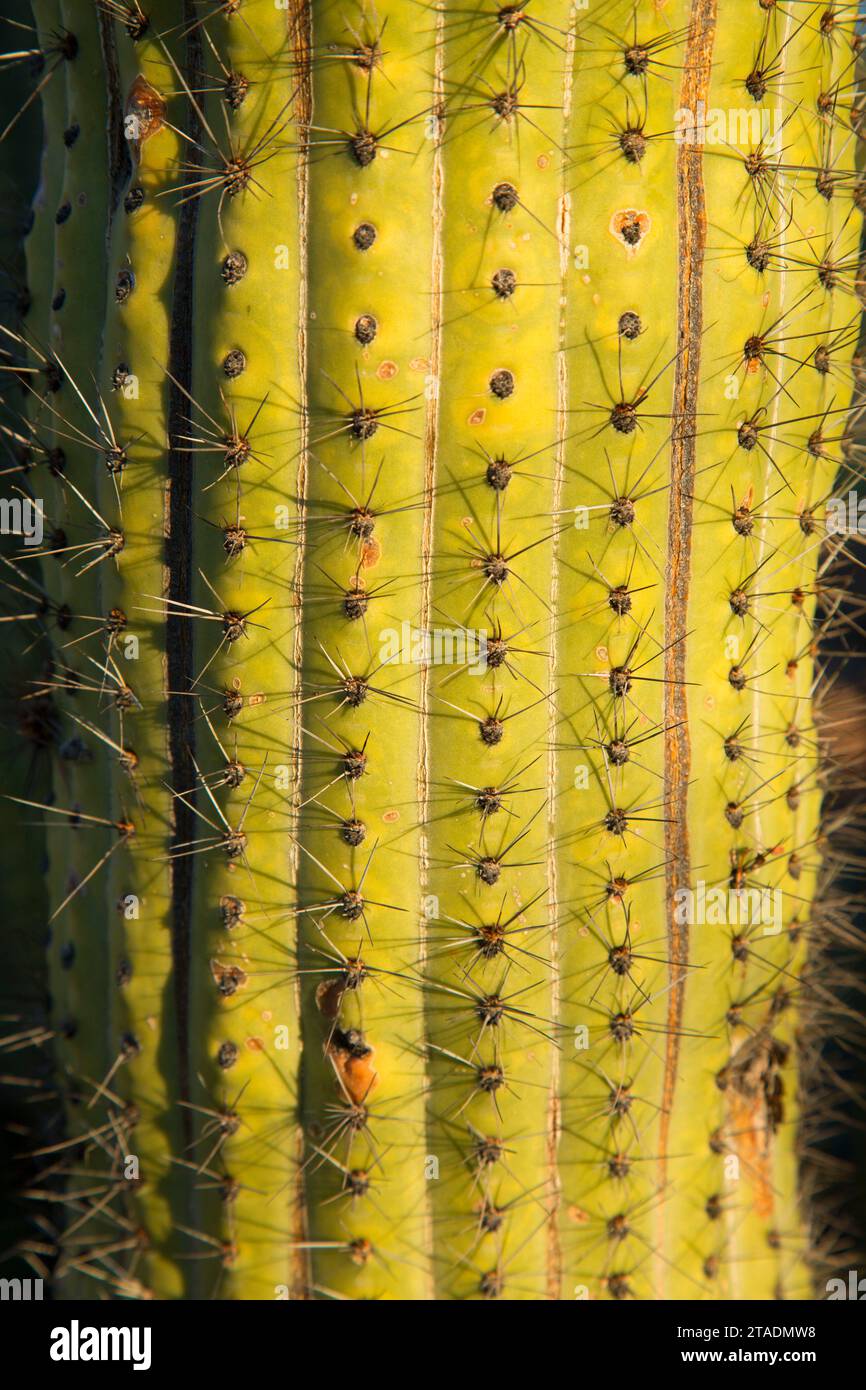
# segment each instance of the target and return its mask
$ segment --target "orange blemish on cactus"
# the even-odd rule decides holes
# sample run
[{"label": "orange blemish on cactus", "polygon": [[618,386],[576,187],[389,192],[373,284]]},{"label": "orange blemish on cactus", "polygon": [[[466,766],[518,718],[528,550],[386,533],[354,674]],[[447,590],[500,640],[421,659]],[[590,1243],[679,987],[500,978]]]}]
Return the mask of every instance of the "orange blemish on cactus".
[{"label": "orange blemish on cactus", "polygon": [[634,257],[638,252],[651,228],[651,219],[647,212],[632,207],[615,213],[610,220],[609,229],[612,235],[624,246],[629,257]]},{"label": "orange blemish on cactus", "polygon": [[365,1042],[362,1035],[355,1030],[345,1032],[335,1029],[328,1047],[328,1053],[343,1089],[352,1103],[356,1105],[363,1104],[378,1083],[378,1075],[373,1064],[374,1049]]},{"label": "orange blemish on cactus", "polygon": [[721,1086],[729,1095],[730,1131],[734,1148],[751,1181],[754,1213],[764,1219],[772,1215],[774,1206],[772,1179],[773,1138],[784,1119],[784,1086],[781,1071],[788,1057],[788,1048],[765,1027],[739,1048],[721,1076]]},{"label": "orange blemish on cactus", "polygon": [[162,96],[140,73],[130,87],[124,110],[124,132],[137,163],[140,158],[141,146],[163,128],[166,109],[166,103]]},{"label": "orange blemish on cactus", "polygon": [[225,965],[214,958],[210,964],[213,979],[220,994],[225,997],[229,997],[245,986],[248,980],[246,972],[237,965]]},{"label": "orange blemish on cactus", "polygon": [[364,541],[361,551],[360,560],[362,567],[367,568],[371,568],[378,564],[381,557],[382,549],[380,542],[374,537],[370,537]]}]

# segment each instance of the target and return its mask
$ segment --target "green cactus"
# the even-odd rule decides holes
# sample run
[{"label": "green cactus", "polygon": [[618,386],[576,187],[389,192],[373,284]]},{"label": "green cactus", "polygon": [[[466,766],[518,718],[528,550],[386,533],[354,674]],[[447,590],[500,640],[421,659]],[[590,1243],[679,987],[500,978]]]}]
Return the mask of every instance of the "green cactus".
[{"label": "green cactus", "polygon": [[[6,335],[9,410],[2,426],[22,494],[42,499],[47,538],[9,559],[6,604],[41,655],[26,698],[51,710],[52,791],[13,790],[8,816],[45,821],[53,1047],[66,1136],[41,1145],[57,1228],[56,1297],[281,1299],[758,1299],[810,1297],[837,1249],[821,1205],[821,1119],[836,1103],[821,1063],[821,1028],[862,1028],[856,1009],[835,997],[826,949],[851,933],[827,791],[844,756],[825,739],[828,662],[858,643],[857,611],[831,569],[855,550],[836,512],[860,479],[852,428],[859,308],[859,46],[851,7],[778,6],[771,0],[577,4],[374,0],[34,0],[44,141],[27,256],[30,308]],[[33,933],[47,926],[35,892]]]},{"label": "green cactus", "polygon": [[[45,924],[48,913],[44,868],[45,846],[37,826],[29,831],[28,857],[22,854],[22,834],[5,833],[0,846],[0,875],[5,888],[9,923],[4,935],[4,978],[0,993],[0,1012],[7,1041],[0,1067],[3,1124],[0,1139],[0,1250],[8,1256],[3,1271],[27,1276],[26,1259],[44,1276],[47,1270],[32,1246],[42,1244],[38,1217],[48,1214],[27,1198],[27,1183],[36,1176],[26,1154],[49,1137],[57,1114],[50,1071],[45,968]],[[24,240],[36,184],[41,139],[39,103],[26,104],[33,83],[26,67],[16,66],[5,78],[0,115],[0,130],[17,118],[17,139],[0,142],[0,264],[2,268],[1,323],[13,332],[24,304]],[[19,617],[22,594],[5,593],[0,604],[0,642],[3,672],[0,690],[3,712],[1,755],[7,791],[43,799],[50,788],[50,767],[45,757],[40,710],[21,698],[31,693],[31,681],[42,675],[40,645],[29,646],[38,632],[29,616],[27,637],[23,639]],[[21,537],[2,539],[2,564],[10,579]],[[22,395],[5,399],[0,404],[3,424],[14,429]],[[22,4],[10,7],[9,18],[24,26],[30,19],[29,8]]]}]

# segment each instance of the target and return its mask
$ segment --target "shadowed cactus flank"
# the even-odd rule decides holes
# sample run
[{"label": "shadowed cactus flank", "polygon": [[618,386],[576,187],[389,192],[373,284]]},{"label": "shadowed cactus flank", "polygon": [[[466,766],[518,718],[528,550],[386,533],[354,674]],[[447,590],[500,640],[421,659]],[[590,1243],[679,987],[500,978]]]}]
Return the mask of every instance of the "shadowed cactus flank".
[{"label": "shadowed cactus flank", "polygon": [[[845,565],[857,564],[860,167],[859,43],[850,9],[746,0],[580,5],[274,0],[40,0],[34,6],[41,173],[26,248],[28,289],[4,334],[5,491],[44,525],[4,554],[4,608],[27,650],[24,708],[53,780],[8,786],[7,817],[45,823],[48,904],[33,894],[34,933],[46,934],[55,1079],[65,1130],[40,1146],[57,1298],[493,1300],[805,1299],[849,1251],[822,1204],[832,1164],[821,1158],[844,1095],[823,1050],[827,1032],[857,1041],[863,1020],[838,994],[833,950],[858,940],[841,874],[856,860],[859,825],[837,788],[853,788],[833,688],[862,635]],[[44,1244],[22,1240],[19,1255],[43,1261]]]}]

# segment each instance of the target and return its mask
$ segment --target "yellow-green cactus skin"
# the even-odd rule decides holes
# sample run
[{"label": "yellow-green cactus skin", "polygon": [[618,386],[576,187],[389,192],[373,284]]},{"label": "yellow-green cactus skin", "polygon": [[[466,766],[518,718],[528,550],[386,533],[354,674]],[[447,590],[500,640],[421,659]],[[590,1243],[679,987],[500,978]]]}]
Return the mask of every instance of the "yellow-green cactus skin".
[{"label": "yellow-green cactus skin", "polygon": [[35,741],[50,748],[52,787],[15,783],[7,814],[44,823],[49,869],[29,908],[47,944],[51,1047],[61,1135],[40,1149],[56,1238],[52,1291],[57,1298],[305,1300],[761,1300],[810,1298],[835,1248],[820,1198],[821,1115],[832,1111],[816,1017],[844,1019],[821,966],[828,941],[849,931],[826,792],[840,754],[821,725],[829,665],[860,633],[831,570],[858,539],[839,519],[860,478],[852,438],[861,230],[859,47],[854,8],[751,0],[533,0],[522,7],[485,0],[34,0],[42,142],[20,323],[7,329],[3,429],[18,495],[42,499],[46,538],[8,553],[4,607],[26,642]]}]

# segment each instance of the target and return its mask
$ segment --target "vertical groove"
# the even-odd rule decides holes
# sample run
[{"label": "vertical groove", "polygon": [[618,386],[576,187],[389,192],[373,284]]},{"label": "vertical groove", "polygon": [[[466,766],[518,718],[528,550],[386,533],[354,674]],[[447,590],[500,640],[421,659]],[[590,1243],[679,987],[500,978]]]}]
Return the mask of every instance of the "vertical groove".
[{"label": "vertical groove", "polygon": [[[677,354],[672,417],[670,502],[665,590],[665,728],[666,904],[671,982],[668,1006],[665,1068],[660,1125],[660,1186],[665,1183],[670,1117],[676,1081],[684,997],[683,969],[688,957],[688,927],[677,922],[674,910],[676,890],[689,885],[690,863],[687,804],[691,757],[686,684],[686,641],[696,449],[697,413],[703,319],[703,266],[707,228],[701,144],[684,141],[677,148],[677,191],[679,258]],[[716,0],[693,0],[679,106],[694,112],[708,94],[716,16]]]},{"label": "vertical groove", "polygon": [[101,8],[97,11],[104,71],[107,89],[107,127],[106,132],[110,188],[106,229],[106,245],[110,247],[114,217],[131,170],[128,146],[123,129],[123,105],[114,22],[106,10]]},{"label": "vertical groove", "polygon": [[[746,1154],[744,1140],[749,1136],[742,1133],[734,1105],[729,1104],[725,1123],[732,1136],[731,1152],[740,1155],[742,1162],[749,1165],[752,1183],[762,1184],[766,1195],[775,1207],[778,1194],[771,1179],[772,1151],[763,1159],[755,1154]],[[781,256],[776,277],[778,292],[776,305],[779,360],[783,361],[790,351],[787,297],[790,263],[787,257]],[[732,1298],[742,1298],[744,1262],[737,1259],[737,1237],[740,1227],[733,1209],[728,1213],[730,1288]],[[756,684],[751,697],[750,735],[755,747],[761,747],[768,734],[762,732],[762,711],[766,712],[766,695]],[[762,520],[759,541],[753,561],[756,572],[761,571],[767,559],[775,553],[769,534],[774,521],[769,516]],[[785,413],[783,392],[777,390],[772,396],[767,412],[767,436],[775,442],[779,436],[775,433]],[[763,495],[769,498],[773,493],[774,458],[768,449],[763,458]],[[783,10],[779,16],[782,26],[778,50],[786,54],[795,18]],[[754,835],[757,845],[768,843],[761,801],[754,810]],[[784,206],[785,168],[783,164],[775,174],[775,186],[780,206]],[[732,1060],[751,1035],[746,1034],[731,1040]],[[779,119],[785,121],[785,98],[781,91],[777,98]],[[809,836],[801,831],[793,836],[793,844],[800,844]],[[768,1141],[772,1140],[773,1128],[767,1124],[766,1135]],[[768,615],[767,623],[772,627],[772,617]],[[774,1221],[774,1213],[767,1220]]]},{"label": "vertical groove", "polygon": [[[551,631],[549,660],[548,777],[548,907],[551,926],[551,999],[550,1008],[553,1038],[559,1037],[561,1010],[560,946],[558,925],[560,907],[555,823],[557,776],[557,737],[558,715],[555,699],[555,683],[559,659],[558,635],[555,625]],[[566,298],[568,281],[571,199],[568,191],[563,191],[558,211],[557,231],[559,238],[560,279],[558,290],[560,301],[559,339],[557,346],[557,435],[552,512],[554,519],[560,516],[564,489],[569,379],[566,349]],[[548,1114],[548,1163],[552,1197],[548,1234],[548,1297],[559,1300],[562,1293],[562,1252],[559,1228],[561,1189],[558,1168],[558,1151],[562,1122],[560,1093],[561,1081],[560,1050],[555,1046],[552,1050],[550,1100]],[[572,78],[576,47],[575,13],[572,8],[569,19],[562,87],[563,147],[567,149],[572,97]],[[560,560],[560,539],[558,530],[554,530],[552,545],[552,565],[550,591],[550,612],[557,615],[560,602],[559,564]]]},{"label": "vertical groove", "polygon": [[[187,198],[179,213],[176,269],[172,293],[170,363],[167,523],[165,555],[165,593],[168,600],[166,623],[168,730],[168,750],[173,788],[186,792],[195,786],[193,702],[184,694],[192,680],[192,624],[183,620],[184,606],[190,604],[193,524],[193,453],[176,443],[188,434],[186,419],[192,383],[193,325],[193,282],[199,199]],[[171,858],[172,948],[180,1100],[189,1101],[189,999],[190,943],[194,856],[179,855]],[[184,23],[190,27],[186,43],[185,78],[191,84],[203,69],[201,29],[193,24],[196,18],[194,0],[184,0]],[[184,798],[174,797],[173,849],[195,836],[194,793]],[[194,103],[188,103],[187,158],[193,169],[200,163],[200,118]],[[185,1105],[182,1120],[188,1143],[192,1140],[192,1113]]]},{"label": "vertical groove", "polygon": [[[309,129],[312,118],[312,86],[311,59],[313,40],[312,6],[309,0],[295,0],[291,22],[291,35],[298,72],[297,95],[297,127],[300,132],[297,174],[298,200],[298,363],[299,419],[297,509],[297,553],[294,574],[294,600],[296,615],[293,645],[294,683],[292,713],[292,839],[289,849],[290,882],[297,885],[300,868],[299,835],[302,792],[302,748],[303,744],[301,692],[304,636],[304,603],[303,582],[307,553],[306,511],[309,468],[309,430],[307,376],[307,329],[308,313],[307,270],[309,225],[309,168],[308,151]],[[297,1125],[295,1132],[296,1181],[293,1185],[296,1205],[294,1267],[296,1297],[303,1297],[309,1282],[308,1262],[304,1248],[309,1226],[303,1170],[304,1142],[302,1126]],[[301,978],[297,973],[294,990],[295,1004],[299,1019],[301,1015]],[[298,947],[302,919],[297,917],[295,951]],[[298,1075],[301,1079],[304,1073],[299,1055]],[[304,1039],[300,1030],[298,1045],[303,1051]]]},{"label": "vertical groove", "polygon": [[[435,123],[435,143],[432,172],[431,339],[429,378],[433,385],[427,405],[424,440],[425,458],[424,487],[424,511],[422,529],[420,629],[425,632],[429,630],[432,596],[432,558],[436,462],[438,446],[438,414],[441,356],[443,273],[444,166],[442,156],[442,143],[444,119],[444,8],[440,6],[437,12],[434,67],[433,108]],[[420,668],[418,773],[417,786],[419,823],[421,827],[419,842],[419,884],[421,895],[425,895],[429,876],[429,859],[426,826],[429,813],[430,751],[428,724],[430,713],[430,661],[425,659]],[[426,916],[419,912],[418,969],[423,973],[427,960]],[[424,1229],[426,1250],[432,1250],[432,1213],[428,1201]],[[434,1298],[435,1282],[432,1264],[428,1297]],[[425,1109],[425,1122],[429,1129],[429,1111]]]}]

